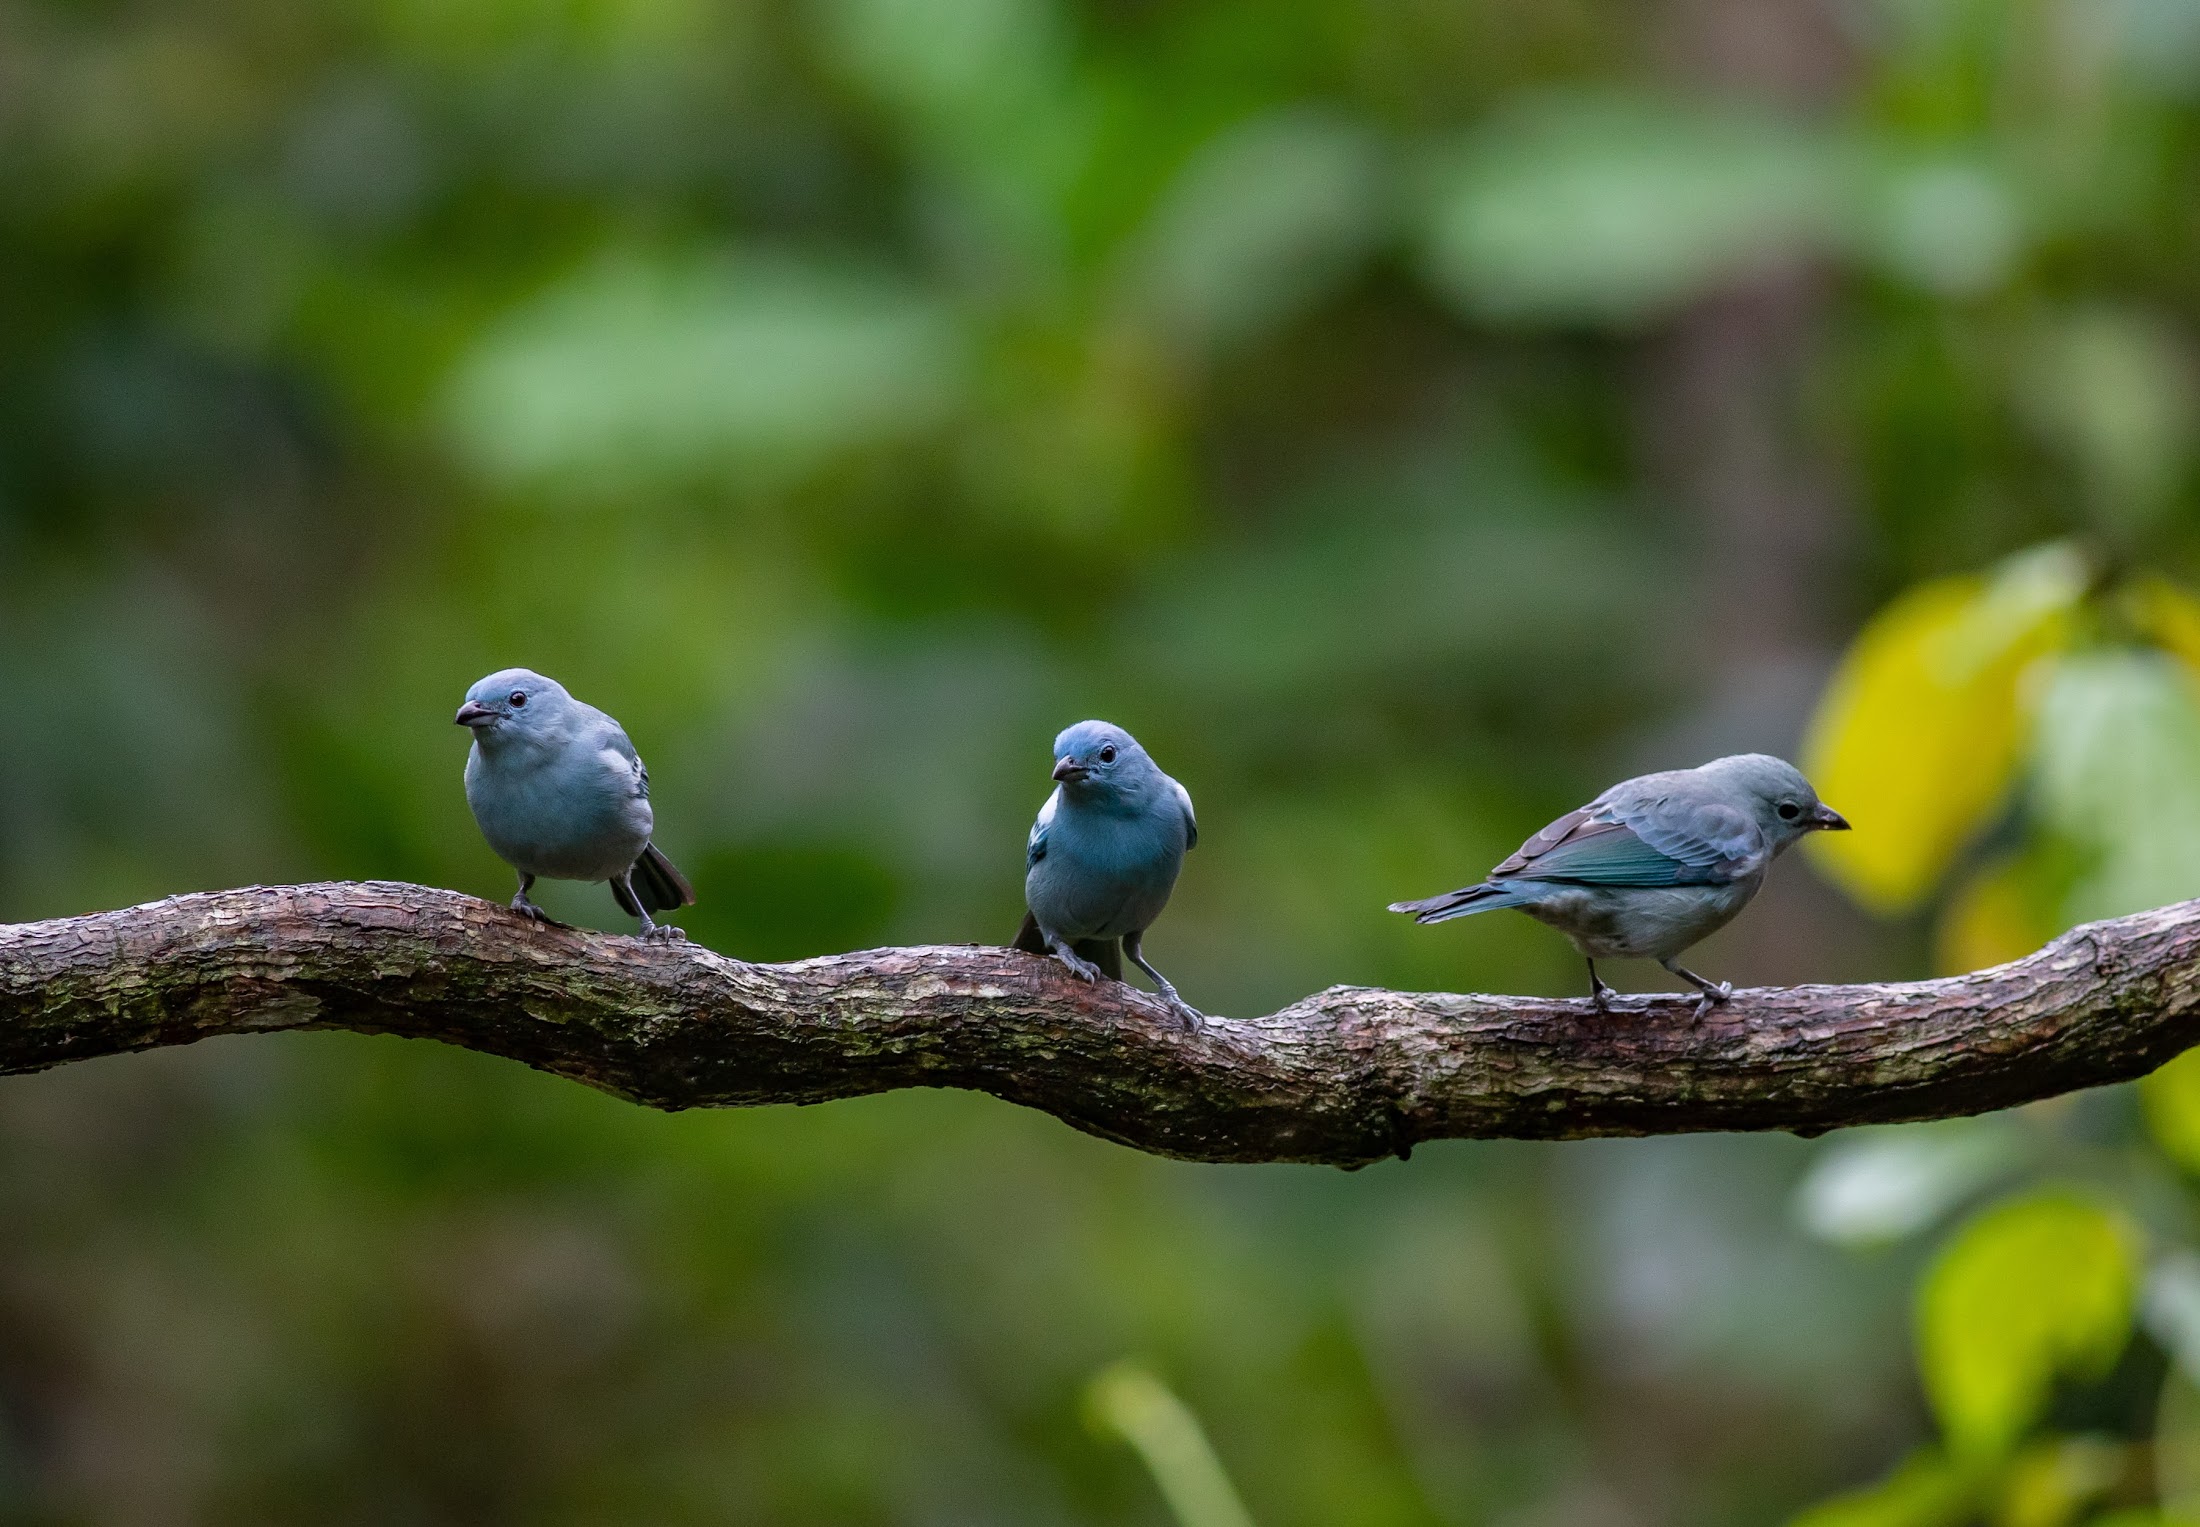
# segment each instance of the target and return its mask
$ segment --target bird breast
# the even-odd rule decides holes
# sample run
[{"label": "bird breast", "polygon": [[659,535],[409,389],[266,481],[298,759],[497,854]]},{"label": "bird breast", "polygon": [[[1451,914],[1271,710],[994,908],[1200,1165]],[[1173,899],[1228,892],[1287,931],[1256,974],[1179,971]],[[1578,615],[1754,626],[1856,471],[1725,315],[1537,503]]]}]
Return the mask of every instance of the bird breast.
[{"label": "bird breast", "polygon": [[477,747],[469,758],[466,774],[467,797],[484,836],[498,855],[523,872],[561,879],[609,880],[629,869],[650,840],[654,819],[648,800],[639,794],[634,766],[614,750],[567,749],[560,752],[486,755]]},{"label": "bird breast", "polygon": [[1762,872],[1728,884],[1637,888],[1600,887],[1554,883],[1549,891],[1521,909],[1567,935],[1581,953],[1591,958],[1673,958],[1731,920],[1755,894],[1763,879]]},{"label": "bird breast", "polygon": [[1168,901],[1183,860],[1185,835],[1179,814],[1126,816],[1082,810],[1065,801],[1048,827],[1046,854],[1027,872],[1027,902],[1043,926],[1068,937],[1113,937],[1148,927]]}]

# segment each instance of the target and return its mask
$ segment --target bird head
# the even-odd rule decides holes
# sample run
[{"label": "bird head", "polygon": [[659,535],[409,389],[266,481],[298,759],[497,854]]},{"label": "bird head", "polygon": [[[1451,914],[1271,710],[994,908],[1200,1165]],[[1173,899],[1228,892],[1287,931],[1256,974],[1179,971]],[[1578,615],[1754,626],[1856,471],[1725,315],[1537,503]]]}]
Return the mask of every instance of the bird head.
[{"label": "bird head", "polygon": [[1783,849],[1812,831],[1849,831],[1851,825],[1840,813],[1820,802],[1812,785],[1793,765],[1768,754],[1749,754],[1723,758],[1704,766],[1702,770],[1736,791],[1775,850]]},{"label": "bird head", "polygon": [[1118,726],[1090,719],[1063,730],[1055,740],[1053,778],[1072,795],[1097,795],[1111,793],[1142,779],[1152,765],[1137,741]]},{"label": "bird head", "polygon": [[569,703],[568,693],[555,681],[527,669],[512,668],[489,675],[473,685],[454,718],[455,723],[467,727],[480,742],[534,733],[547,727]]}]

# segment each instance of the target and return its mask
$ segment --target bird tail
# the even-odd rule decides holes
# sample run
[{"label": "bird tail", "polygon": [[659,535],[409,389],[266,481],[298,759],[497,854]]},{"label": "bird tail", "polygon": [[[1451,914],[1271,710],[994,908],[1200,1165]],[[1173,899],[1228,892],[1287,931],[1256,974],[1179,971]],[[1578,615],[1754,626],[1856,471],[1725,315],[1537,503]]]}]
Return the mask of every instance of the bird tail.
[{"label": "bird tail", "polygon": [[[1097,967],[1109,978],[1120,980],[1122,968],[1119,939],[1110,938],[1072,941],[1073,952]],[[1051,953],[1034,915],[1027,911],[1012,945],[1017,950],[1043,955]]]},{"label": "bird tail", "polygon": [[611,882],[614,896],[629,915],[640,916],[644,910],[651,912],[670,911],[696,903],[696,895],[690,883],[662,852],[652,844],[647,845],[633,867],[629,876],[640,905],[628,896],[624,886],[617,881]]},{"label": "bird tail", "polygon": [[1027,911],[1011,946],[1020,951],[1043,955],[1050,952],[1033,914]]},{"label": "bird tail", "polygon": [[1431,924],[1499,908],[1514,906],[1525,900],[1513,887],[1485,882],[1425,899],[1391,904],[1388,910],[1413,916],[1418,923]]}]

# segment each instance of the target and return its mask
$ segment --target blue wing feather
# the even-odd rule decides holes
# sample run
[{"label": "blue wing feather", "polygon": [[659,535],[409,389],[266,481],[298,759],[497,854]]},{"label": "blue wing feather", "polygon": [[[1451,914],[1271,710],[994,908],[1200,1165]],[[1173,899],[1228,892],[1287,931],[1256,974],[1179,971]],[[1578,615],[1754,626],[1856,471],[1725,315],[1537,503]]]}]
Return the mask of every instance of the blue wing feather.
[{"label": "blue wing feather", "polygon": [[1650,887],[1718,883],[1730,877],[1719,873],[1714,863],[1693,863],[1665,854],[1623,823],[1588,823],[1511,873],[1513,878],[1563,881],[1620,887]]},{"label": "blue wing feather", "polygon": [[1027,839],[1027,865],[1034,865],[1044,858],[1046,853],[1048,830],[1052,823],[1059,804],[1060,792],[1058,787],[1042,806]]},{"label": "blue wing feather", "polygon": [[1762,837],[1748,817],[1727,807],[1677,803],[1663,798],[1643,803],[1602,801],[1553,822],[1492,873],[1492,878],[1550,880],[1618,887],[1656,887],[1730,883],[1755,869],[1763,853]]}]

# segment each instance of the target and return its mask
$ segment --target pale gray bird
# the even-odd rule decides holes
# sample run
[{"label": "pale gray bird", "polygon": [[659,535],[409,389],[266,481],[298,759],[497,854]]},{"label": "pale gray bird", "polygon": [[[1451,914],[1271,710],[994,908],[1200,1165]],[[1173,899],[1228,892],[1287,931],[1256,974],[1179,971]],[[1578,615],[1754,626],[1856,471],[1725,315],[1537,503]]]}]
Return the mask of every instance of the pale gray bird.
[{"label": "pale gray bird", "polygon": [[600,710],[572,698],[559,683],[529,670],[514,667],[477,681],[454,718],[474,734],[464,776],[468,802],[488,844],[519,873],[519,887],[510,908],[538,921],[551,921],[528,895],[537,877],[608,882],[621,907],[640,921],[642,937],[683,938],[679,929],[655,924],[649,914],[693,904],[692,886],[650,840],[654,825],[647,771],[620,724]]},{"label": "pale gray bird", "polygon": [[1184,1025],[1197,1030],[1202,1017],[1142,955],[1141,938],[1167,904],[1186,853],[1197,842],[1197,825],[1188,791],[1158,768],[1137,741],[1121,728],[1099,721],[1084,721],[1062,731],[1054,742],[1054,790],[1042,807],[1027,840],[1027,914],[1013,946],[1034,953],[1051,953],[1084,981],[1122,977],[1118,950],[1155,982],[1165,1003]]},{"label": "pale gray bird", "polygon": [[1819,802],[1812,786],[1794,766],[1765,754],[1720,758],[1697,768],[1652,774],[1624,781],[1544,828],[1476,885],[1425,900],[1392,904],[1390,909],[1429,924],[1511,906],[1565,933],[1588,962],[1593,1000],[1601,1012],[1613,991],[1595,971],[1598,958],[1651,958],[1701,991],[1697,1017],[1731,996],[1731,983],[1713,983],[1676,963],[1678,955],[1730,921],[1758,892],[1773,858],[1810,831],[1849,829],[1844,817]]}]

